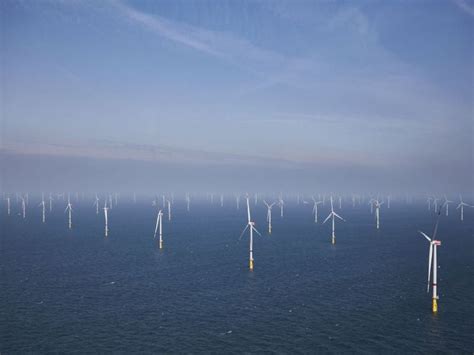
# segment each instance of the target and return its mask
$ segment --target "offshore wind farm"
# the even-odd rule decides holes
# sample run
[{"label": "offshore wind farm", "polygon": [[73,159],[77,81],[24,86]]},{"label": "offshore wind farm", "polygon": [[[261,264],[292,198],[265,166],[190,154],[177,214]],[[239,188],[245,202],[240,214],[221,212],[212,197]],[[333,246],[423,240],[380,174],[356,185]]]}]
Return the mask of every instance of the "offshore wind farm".
[{"label": "offshore wind farm", "polygon": [[[219,203],[211,200],[211,194],[184,194],[173,199],[174,219],[162,218],[171,201],[167,197],[156,204],[153,195],[140,195],[84,194],[72,201],[69,193],[53,194],[57,208],[49,211],[45,222],[36,201],[43,201],[40,194],[30,194],[24,220],[21,194],[8,194],[1,210],[3,287],[2,303],[4,307],[2,345],[4,350],[30,351],[124,351],[185,352],[214,351],[352,352],[435,351],[464,353],[472,348],[472,306],[468,296],[473,290],[474,208],[469,208],[462,222],[459,215],[441,213],[444,204],[427,211],[424,198],[397,197],[384,214],[384,224],[377,228],[368,203],[370,196],[344,197],[339,208],[330,196],[318,207],[334,221],[344,211],[345,223],[339,223],[337,243],[327,237],[335,228],[314,220],[314,208],[293,195],[286,195],[285,216],[271,220],[271,205],[284,198],[280,194],[262,195],[254,204],[249,202],[249,194],[241,194],[247,208],[239,208],[231,202],[237,194],[223,195]],[[74,203],[74,224],[64,223],[63,204],[69,213]],[[105,221],[96,211],[96,200],[104,204]],[[429,258],[420,234],[430,242]],[[12,214],[8,215],[8,199],[15,201]],[[108,210],[111,228],[106,227]],[[438,254],[437,248],[442,242],[443,250]]]},{"label": "offshore wind farm", "polygon": [[0,1],[0,276],[0,353],[215,353],[219,354],[420,353],[472,354],[474,350],[474,176],[473,142],[474,4],[471,0],[356,1],[282,0],[112,0],[36,1],[6,0]]}]

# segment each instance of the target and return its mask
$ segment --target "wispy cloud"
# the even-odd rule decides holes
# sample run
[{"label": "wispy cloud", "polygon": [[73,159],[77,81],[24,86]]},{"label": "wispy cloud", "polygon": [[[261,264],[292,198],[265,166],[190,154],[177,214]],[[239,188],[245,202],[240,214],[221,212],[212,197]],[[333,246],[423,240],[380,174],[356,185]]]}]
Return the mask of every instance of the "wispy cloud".
[{"label": "wispy cloud", "polygon": [[264,69],[280,67],[287,63],[287,58],[274,51],[264,49],[243,38],[234,36],[229,33],[214,31],[195,26],[166,19],[156,14],[149,14],[141,11],[119,0],[111,2],[123,17],[138,24],[164,38],[200,52],[214,56],[225,60],[244,69],[261,74]]},{"label": "wispy cloud", "polygon": [[452,0],[458,7],[466,13],[474,17],[474,2],[472,1],[469,2],[465,0]]}]

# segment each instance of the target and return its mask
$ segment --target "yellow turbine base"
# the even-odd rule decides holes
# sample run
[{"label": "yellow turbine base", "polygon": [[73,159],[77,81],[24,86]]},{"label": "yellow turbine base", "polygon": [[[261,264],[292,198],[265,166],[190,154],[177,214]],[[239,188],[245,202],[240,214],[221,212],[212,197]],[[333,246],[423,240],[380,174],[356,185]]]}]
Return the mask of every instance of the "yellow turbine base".
[{"label": "yellow turbine base", "polygon": [[335,242],[335,238],[332,238],[332,243],[334,246]]},{"label": "yellow turbine base", "polygon": [[249,263],[249,269],[252,270],[253,270],[254,266],[254,264],[253,260],[250,260]]},{"label": "yellow turbine base", "polygon": [[432,300],[432,309],[433,313],[437,313],[438,311],[438,307],[437,300],[438,299],[434,298]]},{"label": "yellow turbine base", "polygon": [[159,247],[161,249],[163,249],[163,245],[161,241],[160,240]]}]

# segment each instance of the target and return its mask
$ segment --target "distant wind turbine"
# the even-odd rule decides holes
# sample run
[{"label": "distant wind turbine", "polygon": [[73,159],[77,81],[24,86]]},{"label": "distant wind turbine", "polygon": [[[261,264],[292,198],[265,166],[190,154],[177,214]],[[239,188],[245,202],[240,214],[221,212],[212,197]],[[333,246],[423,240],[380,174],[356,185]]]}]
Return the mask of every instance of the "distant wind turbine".
[{"label": "distant wind turbine", "polygon": [[68,203],[64,212],[68,211],[68,228],[71,229],[72,227],[72,206],[70,201],[70,197],[68,195]]},{"label": "distant wind turbine", "polygon": [[168,214],[168,220],[171,221],[171,202],[170,200],[166,200],[167,204]]},{"label": "distant wind turbine", "polygon": [[162,229],[162,218],[163,214],[162,210],[159,210],[157,217],[154,235],[154,239],[155,239],[158,232],[159,232],[159,248],[161,249],[163,248]]},{"label": "distant wind turbine", "polygon": [[314,203],[312,213],[313,211],[314,217],[314,222],[317,223],[318,223],[318,205],[322,203],[322,201],[316,201],[314,197],[312,197],[313,203]]},{"label": "distant wind turbine", "polygon": [[374,202],[375,207],[376,221],[376,228],[379,229],[380,227],[380,208],[383,203],[384,202],[379,202],[378,197]]},{"label": "distant wind turbine", "polygon": [[95,200],[93,206],[97,207],[96,208],[96,213],[98,216],[99,210],[99,199],[97,193],[95,196]]},{"label": "distant wind turbine", "polygon": [[280,208],[280,216],[283,217],[284,211],[284,202],[282,198],[281,193],[278,201],[278,204]]},{"label": "distant wind turbine", "polygon": [[445,194],[444,198],[445,198],[444,204],[446,208],[446,216],[450,215],[449,214],[449,203],[452,203],[453,201],[448,200]]},{"label": "distant wind turbine", "polygon": [[42,223],[45,223],[45,207],[44,194],[42,194],[42,200],[40,204],[38,205],[42,207]]},{"label": "distant wind turbine", "polygon": [[335,238],[336,240],[335,233],[335,216],[343,221],[345,221],[343,218],[336,213],[334,211],[333,204],[333,200],[331,195],[330,199],[331,205],[331,211],[327,218],[324,220],[323,224],[327,222],[331,217],[332,221],[332,244],[335,244]]},{"label": "distant wind turbine", "polygon": [[24,220],[26,217],[26,205],[25,198],[23,197],[19,197],[21,198],[22,210],[22,216]]},{"label": "distant wind turbine", "polygon": [[108,237],[108,214],[107,199],[105,199],[103,211],[104,211],[105,227],[105,237]]},{"label": "distant wind turbine", "polygon": [[264,204],[266,205],[267,209],[267,215],[268,229],[268,233],[271,234],[272,232],[272,208],[275,204],[275,202],[268,204],[264,199]]},{"label": "distant wind turbine", "polygon": [[461,195],[460,196],[460,202],[456,209],[460,209],[460,218],[462,222],[463,220],[464,210],[464,206],[469,207],[470,207],[470,205],[464,202]]},{"label": "distant wind turbine", "polygon": [[6,197],[7,205],[7,213],[9,216],[11,212],[11,208],[10,205],[11,205],[10,201],[10,197],[8,196]]}]

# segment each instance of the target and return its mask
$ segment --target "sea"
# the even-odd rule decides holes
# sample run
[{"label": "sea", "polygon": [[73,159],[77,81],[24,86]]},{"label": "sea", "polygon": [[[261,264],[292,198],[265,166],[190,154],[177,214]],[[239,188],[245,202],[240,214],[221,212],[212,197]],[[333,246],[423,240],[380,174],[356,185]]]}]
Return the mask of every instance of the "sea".
[{"label": "sea", "polygon": [[234,199],[223,202],[192,201],[188,212],[185,201],[174,201],[170,222],[165,208],[163,218],[164,247],[161,251],[153,237],[158,208],[145,199],[137,202],[121,200],[109,211],[109,236],[104,238],[104,217],[102,209],[97,215],[92,200],[73,200],[72,227],[69,231],[65,201],[55,201],[51,213],[47,207],[46,224],[41,222],[41,208],[31,199],[23,220],[19,205],[12,201],[11,216],[7,215],[5,205],[0,211],[0,350],[1,354],[20,353],[263,353],[301,354],[308,353],[431,353],[472,354],[474,350],[474,208],[465,209],[463,223],[455,206],[451,204],[449,217],[441,213],[437,238],[443,243],[438,249],[439,312],[433,315],[431,308],[431,291],[426,293],[429,244],[417,231],[432,235],[437,216],[424,202],[408,204],[403,201],[393,201],[389,209],[383,204],[380,213],[381,229],[375,229],[375,219],[366,203],[354,207],[347,202],[335,211],[346,221],[336,220],[336,245],[331,245],[331,222],[321,224],[331,210],[329,204],[319,205],[319,221],[315,224],[311,204],[285,203],[283,218],[277,205],[272,208],[273,230],[269,236],[266,219],[267,210],[262,201],[250,203],[252,218],[261,236],[254,234],[254,271],[249,270],[249,231],[239,238],[248,220],[243,199],[238,210]]}]

